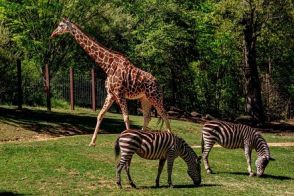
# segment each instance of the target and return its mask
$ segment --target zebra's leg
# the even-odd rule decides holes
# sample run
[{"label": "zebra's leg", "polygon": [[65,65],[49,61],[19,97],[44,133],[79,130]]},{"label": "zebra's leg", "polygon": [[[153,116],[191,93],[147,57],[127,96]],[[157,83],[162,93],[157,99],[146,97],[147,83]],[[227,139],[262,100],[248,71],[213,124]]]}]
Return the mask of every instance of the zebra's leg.
[{"label": "zebra's leg", "polygon": [[159,187],[160,176],[162,172],[164,165],[166,161],[166,159],[160,159],[159,163],[157,176],[156,179],[156,187]]},{"label": "zebra's leg", "polygon": [[204,143],[202,149],[203,147],[202,152],[202,156],[205,168],[207,172],[207,174],[211,174],[212,172],[212,171],[209,164],[208,157],[210,152],[212,148],[215,143],[214,141],[205,142],[203,141]]},{"label": "zebra's leg", "polygon": [[249,176],[251,177],[255,175],[253,171],[252,172],[251,161],[251,156],[252,150],[248,145],[244,145],[244,149],[245,155],[247,161]]},{"label": "zebra's leg", "polygon": [[[134,153],[135,152],[129,151],[127,152],[121,152],[121,158],[118,164],[117,165],[116,171],[117,185],[120,187],[118,188],[122,188],[121,181],[121,172],[123,168],[125,168],[127,172],[128,177],[130,177],[129,175],[129,171],[128,170],[129,164],[131,161],[132,157]],[[131,180],[130,178],[128,179]]]},{"label": "zebra's leg", "polygon": [[168,178],[168,184],[171,189],[173,187],[172,180],[171,175],[172,177],[172,172],[174,160],[174,154],[175,154],[174,150],[172,150],[168,152],[167,160],[167,164]]},{"label": "zebra's leg", "polygon": [[128,161],[125,168],[129,182],[130,185],[134,188],[136,188],[136,186],[132,180],[130,173],[130,167],[132,156]]},{"label": "zebra's leg", "polygon": [[116,182],[119,188],[122,188],[121,181],[121,170],[125,167],[125,163],[121,161],[117,164],[116,170],[116,174],[117,182]]}]

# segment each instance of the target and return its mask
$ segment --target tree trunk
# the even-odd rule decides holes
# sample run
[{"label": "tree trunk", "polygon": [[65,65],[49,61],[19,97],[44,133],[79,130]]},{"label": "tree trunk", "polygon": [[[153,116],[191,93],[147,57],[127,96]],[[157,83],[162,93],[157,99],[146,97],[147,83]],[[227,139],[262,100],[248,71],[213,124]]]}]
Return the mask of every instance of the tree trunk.
[{"label": "tree trunk", "polygon": [[259,75],[256,62],[256,32],[254,32],[254,26],[253,21],[249,18],[244,20],[245,24],[244,33],[244,66],[245,84],[244,88],[245,88],[246,103],[246,107],[245,108],[247,113],[252,116],[254,120],[258,122],[263,124],[265,119],[264,115],[264,111],[261,96],[261,88],[260,84]]},{"label": "tree trunk", "polygon": [[21,65],[21,60],[19,59],[17,59],[17,78],[18,78],[17,82],[18,80],[17,85],[17,91],[18,93],[17,92],[18,98],[18,110],[22,110],[23,98],[22,83]]}]

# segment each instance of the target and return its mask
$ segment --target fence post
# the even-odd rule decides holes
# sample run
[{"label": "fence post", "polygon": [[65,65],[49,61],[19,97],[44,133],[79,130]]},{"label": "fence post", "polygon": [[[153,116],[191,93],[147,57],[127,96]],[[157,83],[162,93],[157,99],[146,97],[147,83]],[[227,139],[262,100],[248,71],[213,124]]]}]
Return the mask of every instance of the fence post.
[{"label": "fence post", "polygon": [[45,66],[45,83],[46,87],[45,85],[46,95],[47,111],[51,111],[51,98],[50,85],[50,81],[49,68],[47,63]]},{"label": "fence post", "polygon": [[92,92],[92,110],[95,111],[96,111],[96,77],[95,70],[93,67],[91,70],[91,78],[92,86],[91,84]]},{"label": "fence post", "polygon": [[74,100],[75,102],[74,97],[74,71],[72,67],[70,67],[70,109],[73,110],[74,110]]},{"label": "fence post", "polygon": [[16,63],[17,65],[17,87],[18,103],[18,110],[22,110],[23,97],[22,84],[21,66],[21,60],[19,59],[18,58]]}]

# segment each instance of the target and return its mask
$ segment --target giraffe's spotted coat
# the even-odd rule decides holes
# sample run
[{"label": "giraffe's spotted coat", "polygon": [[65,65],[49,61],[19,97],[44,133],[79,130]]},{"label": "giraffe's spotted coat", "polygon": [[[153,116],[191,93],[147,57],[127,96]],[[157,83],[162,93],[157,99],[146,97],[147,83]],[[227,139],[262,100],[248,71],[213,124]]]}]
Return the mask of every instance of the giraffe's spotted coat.
[{"label": "giraffe's spotted coat", "polygon": [[97,64],[104,70],[107,75],[106,84],[107,97],[103,106],[97,118],[97,124],[90,145],[95,145],[96,137],[103,117],[114,101],[119,105],[122,111],[125,124],[127,129],[130,129],[126,99],[140,99],[144,118],[144,122],[143,129],[146,129],[151,118],[150,113],[151,107],[154,106],[159,114],[163,119],[168,130],[171,130],[167,115],[163,105],[163,96],[161,92],[159,84],[155,77],[148,73],[136,67],[123,55],[106,48],[84,33],[78,26],[67,19],[63,19],[58,26],[53,32],[51,36],[52,37],[66,33],[70,33],[74,37],[76,41]]}]

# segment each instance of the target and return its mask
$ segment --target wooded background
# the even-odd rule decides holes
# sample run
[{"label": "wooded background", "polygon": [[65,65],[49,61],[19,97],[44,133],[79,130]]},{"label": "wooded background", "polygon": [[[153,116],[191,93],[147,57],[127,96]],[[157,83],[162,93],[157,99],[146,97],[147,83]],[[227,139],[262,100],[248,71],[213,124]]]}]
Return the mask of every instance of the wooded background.
[{"label": "wooded background", "polygon": [[16,63],[19,58],[22,65],[22,85],[25,104],[34,105],[46,105],[43,84],[44,78],[44,67],[47,63],[50,68],[50,75],[53,81],[67,76],[69,67],[74,67],[75,73],[89,76],[91,67],[97,67],[97,77],[103,80],[105,75],[80,47],[70,35],[61,36],[56,39],[50,39],[50,35],[63,17],[67,17],[107,47],[125,54],[136,66],[154,75],[160,82],[164,91],[164,98],[166,107],[174,106],[188,112],[196,111],[202,114],[210,114],[216,117],[234,119],[243,114],[252,116],[256,120],[260,122],[271,120],[293,118],[294,96],[294,9],[292,0],[217,0],[203,0],[199,1],[185,0],[127,0],[37,0],[0,0],[0,104],[15,104],[17,100],[17,88]]}]

